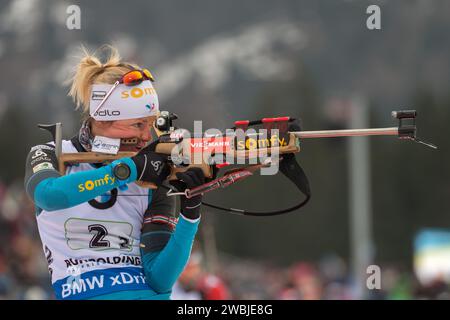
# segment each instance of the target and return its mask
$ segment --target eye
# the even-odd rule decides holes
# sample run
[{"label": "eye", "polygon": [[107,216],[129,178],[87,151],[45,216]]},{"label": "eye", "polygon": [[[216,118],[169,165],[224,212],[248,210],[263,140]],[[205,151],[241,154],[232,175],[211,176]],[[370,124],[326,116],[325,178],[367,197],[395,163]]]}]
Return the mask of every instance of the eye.
[{"label": "eye", "polygon": [[131,125],[136,128],[141,129],[145,126],[144,125],[143,123],[135,123]]}]

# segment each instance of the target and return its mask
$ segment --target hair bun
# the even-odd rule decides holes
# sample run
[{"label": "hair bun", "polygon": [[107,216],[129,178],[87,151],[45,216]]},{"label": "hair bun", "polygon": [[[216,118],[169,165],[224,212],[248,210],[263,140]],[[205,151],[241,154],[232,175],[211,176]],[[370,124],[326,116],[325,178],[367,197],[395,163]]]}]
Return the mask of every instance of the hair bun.
[{"label": "hair bun", "polygon": [[[121,62],[121,58],[118,52],[118,50],[110,45],[104,45],[91,55],[83,45],[81,48],[83,56],[74,71],[73,77],[71,79],[71,88],[68,95],[71,96],[76,104],[77,108],[83,106],[84,111],[87,111],[89,107],[90,86],[98,81],[109,83],[115,78],[121,74],[123,74],[131,67],[124,66]],[[103,64],[97,51],[105,52],[106,61]]]}]

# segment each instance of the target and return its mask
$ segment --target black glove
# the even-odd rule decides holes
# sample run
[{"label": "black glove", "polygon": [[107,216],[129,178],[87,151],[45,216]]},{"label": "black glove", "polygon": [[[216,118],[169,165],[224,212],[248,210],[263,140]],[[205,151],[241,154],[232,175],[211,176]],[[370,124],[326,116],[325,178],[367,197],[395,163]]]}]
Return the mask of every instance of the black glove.
[{"label": "black glove", "polygon": [[[176,173],[178,180],[174,181],[171,181],[171,184],[177,188],[181,192],[187,189],[191,189],[201,185],[205,183],[205,177],[202,169],[197,167],[193,167],[184,172],[180,172]],[[191,198],[186,198],[185,196],[181,196],[180,199],[181,212],[186,218],[191,219],[196,219],[200,217],[200,210],[202,199],[202,195],[198,195]]]},{"label": "black glove", "polygon": [[155,148],[155,144],[153,143],[141,150],[138,155],[131,157],[135,164],[137,169],[137,180],[142,181],[154,183],[159,186],[169,175],[171,170],[168,161],[168,155],[154,152]]}]

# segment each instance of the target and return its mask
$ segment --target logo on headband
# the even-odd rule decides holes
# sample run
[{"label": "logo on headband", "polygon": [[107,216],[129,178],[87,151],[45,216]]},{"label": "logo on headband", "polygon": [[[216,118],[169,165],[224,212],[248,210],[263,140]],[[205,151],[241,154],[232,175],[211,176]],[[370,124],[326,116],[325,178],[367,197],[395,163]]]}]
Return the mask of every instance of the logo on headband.
[{"label": "logo on headband", "polygon": [[123,91],[121,93],[121,97],[122,99],[126,99],[130,97],[133,98],[139,98],[143,96],[144,95],[153,95],[157,93],[153,87],[149,87],[141,88],[136,87],[128,91],[129,90]]},{"label": "logo on headband", "polygon": [[[92,93],[90,99],[90,115],[95,119],[101,121],[132,119],[151,116],[156,114],[159,109],[158,97],[156,91],[149,80],[146,80],[141,83],[132,87],[120,83],[115,90],[114,85],[106,84],[94,84],[92,87]],[[101,104],[100,108],[97,107]]]},{"label": "logo on headband", "polygon": [[153,103],[152,102],[151,106],[148,104],[146,104],[146,108],[150,111],[153,111],[156,107],[157,106]]},{"label": "logo on headband", "polygon": [[99,110],[101,111],[97,111],[93,116],[105,117],[108,116],[120,116],[121,114],[121,112],[117,110]]},{"label": "logo on headband", "polygon": [[94,100],[103,100],[107,93],[106,91],[94,91],[93,90],[91,99]]}]

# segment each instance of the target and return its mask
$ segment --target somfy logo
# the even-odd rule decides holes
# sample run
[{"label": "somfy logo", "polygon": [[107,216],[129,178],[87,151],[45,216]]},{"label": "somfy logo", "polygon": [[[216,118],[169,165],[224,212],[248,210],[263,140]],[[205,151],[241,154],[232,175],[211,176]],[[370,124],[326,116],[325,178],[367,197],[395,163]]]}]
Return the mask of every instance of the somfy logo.
[{"label": "somfy logo", "polygon": [[94,189],[95,188],[107,185],[113,185],[115,182],[115,178],[110,176],[111,175],[107,174],[104,177],[96,180],[88,180],[78,185],[78,190],[79,192],[90,191]]},{"label": "somfy logo", "polygon": [[153,95],[157,93],[153,87],[146,87],[142,89],[140,88],[134,88],[129,91],[128,90],[124,91],[121,92],[121,97],[122,99],[126,99],[130,97],[133,98],[139,98],[143,96],[144,95]]},{"label": "somfy logo", "polygon": [[151,165],[152,165],[155,171],[158,171],[162,163],[161,161],[151,161]]}]

